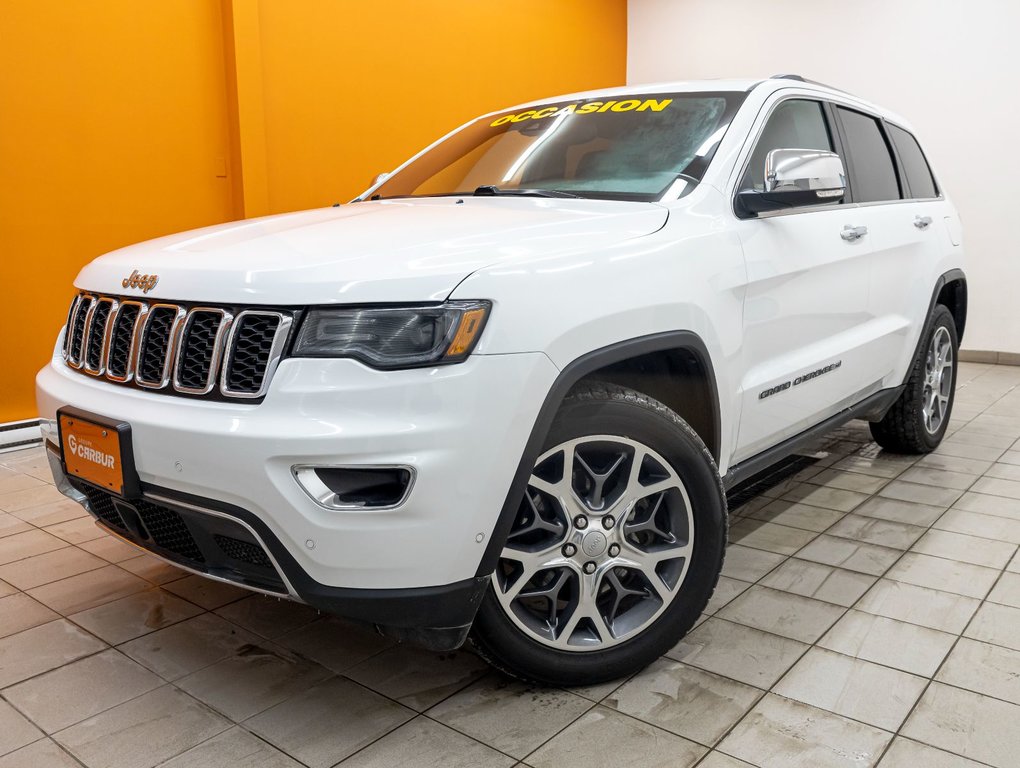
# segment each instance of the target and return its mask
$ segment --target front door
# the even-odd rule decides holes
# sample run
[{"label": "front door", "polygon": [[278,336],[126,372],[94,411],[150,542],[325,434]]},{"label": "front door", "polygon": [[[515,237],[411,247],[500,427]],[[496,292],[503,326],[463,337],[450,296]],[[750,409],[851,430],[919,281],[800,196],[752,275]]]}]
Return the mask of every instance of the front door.
[{"label": "front door", "polygon": [[[742,406],[735,461],[740,462],[804,430],[868,396],[880,387],[868,359],[874,339],[881,334],[868,310],[869,266],[872,244],[862,229],[861,209],[846,199],[840,203],[791,209],[737,221],[737,229],[744,250],[748,277],[744,311]],[[818,101],[804,98],[778,99],[769,112],[736,189],[764,188],[764,158],[771,149],[819,149],[844,153],[831,122],[831,110]]]}]

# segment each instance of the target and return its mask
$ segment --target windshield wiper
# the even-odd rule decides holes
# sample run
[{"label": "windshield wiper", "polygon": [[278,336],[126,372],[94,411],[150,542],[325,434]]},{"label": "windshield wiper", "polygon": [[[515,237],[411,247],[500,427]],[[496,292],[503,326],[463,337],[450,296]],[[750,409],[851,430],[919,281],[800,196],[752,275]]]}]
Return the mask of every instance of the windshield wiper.
[{"label": "windshield wiper", "polygon": [[493,185],[483,185],[476,188],[473,193],[474,196],[527,196],[557,198],[579,198],[582,196],[563,191],[535,188],[536,189],[518,188],[503,188]]}]

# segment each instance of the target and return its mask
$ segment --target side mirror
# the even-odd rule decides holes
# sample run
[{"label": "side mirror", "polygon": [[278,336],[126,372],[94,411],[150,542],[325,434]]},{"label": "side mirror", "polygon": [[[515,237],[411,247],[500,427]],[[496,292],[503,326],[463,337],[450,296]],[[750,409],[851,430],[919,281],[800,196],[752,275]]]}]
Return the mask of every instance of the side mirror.
[{"label": "side mirror", "polygon": [[764,170],[765,187],[763,191],[753,190],[741,190],[737,196],[740,207],[749,215],[795,207],[838,202],[846,194],[846,174],[840,157],[834,152],[806,149],[774,149],[767,153]]}]

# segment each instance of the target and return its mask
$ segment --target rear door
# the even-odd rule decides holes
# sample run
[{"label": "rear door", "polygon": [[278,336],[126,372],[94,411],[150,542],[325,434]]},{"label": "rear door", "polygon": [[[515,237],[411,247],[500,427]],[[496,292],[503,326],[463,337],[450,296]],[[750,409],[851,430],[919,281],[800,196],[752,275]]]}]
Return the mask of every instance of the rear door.
[{"label": "rear door", "polygon": [[[741,385],[742,410],[734,461],[739,462],[805,430],[878,389],[868,356],[874,330],[868,327],[868,261],[873,248],[868,237],[846,237],[845,229],[862,226],[851,185],[848,196],[838,203],[793,208],[738,220],[735,225],[743,246],[748,274],[744,311],[743,378]],[[748,152],[733,191],[749,188],[763,189],[765,156],[772,148],[820,149],[838,152],[847,166],[831,105],[808,96],[777,96],[764,106],[765,119]]]},{"label": "rear door", "polygon": [[900,204],[880,205],[875,213],[875,258],[872,269],[870,294],[871,310],[890,329],[882,341],[880,354],[888,357],[888,386],[896,386],[902,382],[926,320],[933,289],[931,277],[943,255],[952,248],[943,220],[949,211],[925,156],[915,137],[905,129],[884,121],[883,126],[899,170],[902,193]]},{"label": "rear door", "polygon": [[884,389],[901,383],[926,315],[934,285],[921,284],[938,258],[944,227],[939,226],[937,191],[923,154],[909,133],[889,125],[880,118],[847,106],[837,105],[835,109],[842,141],[847,148],[855,200],[860,207],[859,217],[867,229],[872,251],[867,306],[875,333],[870,357],[871,375],[881,381]]}]

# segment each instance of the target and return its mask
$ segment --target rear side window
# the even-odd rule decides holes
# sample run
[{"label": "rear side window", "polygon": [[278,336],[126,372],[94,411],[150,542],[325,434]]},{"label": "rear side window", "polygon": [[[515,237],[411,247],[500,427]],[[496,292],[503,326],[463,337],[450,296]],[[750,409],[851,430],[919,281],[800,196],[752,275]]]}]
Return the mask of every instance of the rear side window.
[{"label": "rear side window", "polygon": [[890,136],[902,163],[912,198],[934,198],[938,195],[932,172],[918,143],[912,134],[896,126],[887,124]]},{"label": "rear side window", "polygon": [[764,164],[768,152],[775,149],[809,149],[833,151],[833,146],[821,103],[808,100],[792,99],[780,103],[771,114],[751,155],[740,189],[753,189],[764,192]]},{"label": "rear side window", "polygon": [[855,202],[874,202],[900,199],[900,188],[890,149],[878,121],[873,117],[848,109],[837,107],[846,135],[846,139],[854,173],[853,192]]}]

